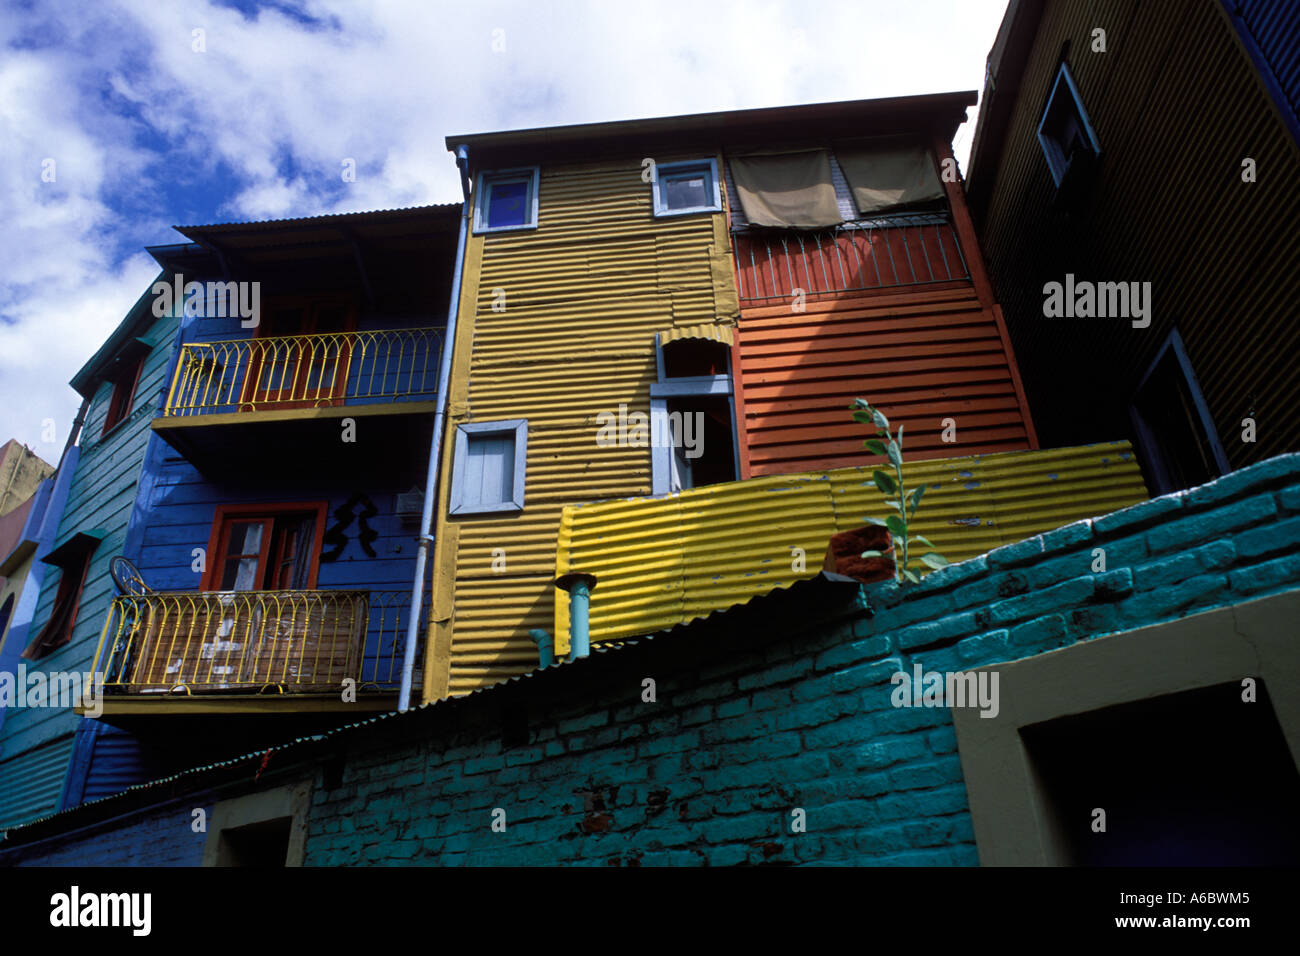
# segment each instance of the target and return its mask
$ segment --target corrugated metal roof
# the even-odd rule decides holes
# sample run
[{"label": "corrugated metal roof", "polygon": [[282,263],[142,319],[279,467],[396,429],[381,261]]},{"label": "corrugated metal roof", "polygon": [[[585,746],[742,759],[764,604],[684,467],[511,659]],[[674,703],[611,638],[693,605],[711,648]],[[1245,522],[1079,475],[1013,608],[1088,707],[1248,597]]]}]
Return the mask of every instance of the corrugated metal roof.
[{"label": "corrugated metal roof", "polygon": [[399,219],[434,212],[459,212],[463,206],[460,202],[441,204],[432,204],[345,213],[334,213],[305,217],[243,221],[232,221],[199,225],[173,226],[175,230],[187,236],[192,232],[247,231],[320,224],[325,225],[355,220],[392,218]]},{"label": "corrugated metal roof", "polygon": [[[889,511],[866,466],[725,483],[656,498],[636,498],[564,508],[557,548],[557,575],[582,570],[599,579],[590,606],[591,639],[601,641],[666,629],[818,573],[832,534],[863,526],[865,517],[885,518]],[[951,561],[958,562],[1074,521],[1111,512],[1148,497],[1140,470],[1127,441],[1071,448],[981,455],[905,464],[908,487],[928,485],[913,527]],[[568,639],[568,596],[557,594],[553,622],[558,644]]]},{"label": "corrugated metal roof", "polygon": [[964,117],[966,108],[977,103],[977,91],[962,91],[738,110],[471,134],[453,134],[444,139],[449,151],[461,144],[470,145],[472,158],[474,149],[484,147],[500,148],[573,144],[597,141],[624,142],[633,137],[661,137],[670,142],[692,135],[720,135],[750,133],[765,127],[780,127],[787,136],[792,129],[801,132],[816,124],[847,123],[861,124],[890,117],[902,118],[911,126],[926,127],[930,116],[941,115],[950,119],[949,139]]}]

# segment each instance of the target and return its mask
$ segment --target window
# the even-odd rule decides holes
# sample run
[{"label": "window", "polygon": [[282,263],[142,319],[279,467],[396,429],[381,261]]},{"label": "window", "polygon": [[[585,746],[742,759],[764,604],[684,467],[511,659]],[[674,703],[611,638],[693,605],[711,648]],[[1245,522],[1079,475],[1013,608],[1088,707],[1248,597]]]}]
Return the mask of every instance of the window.
[{"label": "window", "polygon": [[658,217],[703,212],[716,212],[721,210],[721,195],[715,159],[697,161],[668,163],[656,165],[653,190],[654,215]]},{"label": "window", "polygon": [[112,379],[113,388],[101,434],[106,434],[129,416],[134,396],[147,352],[137,350],[118,358],[117,366]]},{"label": "window", "polygon": [[1161,348],[1155,360],[1138,387],[1130,408],[1138,454],[1151,490],[1158,495],[1202,484],[1230,470],[1228,463],[1179,335],[1175,329]]},{"label": "window", "polygon": [[319,298],[284,298],[273,301],[263,311],[255,334],[240,400],[242,405],[253,407],[271,403],[280,408],[313,407],[343,404],[352,357],[353,337],[346,334],[356,329],[356,311],[348,300],[335,297]]},{"label": "window", "polygon": [[475,193],[474,233],[481,233],[535,228],[537,224],[538,206],[539,167],[480,173]]},{"label": "window", "polygon": [[[1080,837],[1111,866],[1137,858],[1145,865],[1276,865],[1294,862],[1300,841],[1294,808],[1300,789],[1286,741],[1300,734],[1295,708],[1279,706],[1277,688],[1293,688],[1294,622],[1300,614],[1300,593],[1292,591],[1151,626],[1087,640],[1016,661],[993,664],[1002,708],[996,719],[983,719],[979,707],[951,707],[981,866],[1085,865],[1090,859],[1078,851]],[[1231,747],[1237,771],[1230,782],[1188,753],[1181,741],[1200,741],[1202,754]],[[1105,835],[1092,832],[1093,810],[1106,809],[1108,829]],[[1258,699],[1242,704],[1242,677],[1254,677]],[[1137,741],[1169,740],[1170,748],[1137,747]],[[1079,779],[1086,779],[1087,802],[1080,800]],[[1169,727],[1177,728],[1173,738],[1162,736]]]},{"label": "window", "polygon": [[36,661],[70,642],[77,615],[82,592],[92,557],[104,533],[96,531],[87,533],[80,532],[46,556],[43,560],[60,568],[59,585],[49,619],[42,630],[21,656]]},{"label": "window", "polygon": [[524,419],[497,422],[461,424],[457,427],[449,514],[468,514],[521,511],[524,506],[527,430],[527,423]]},{"label": "window", "polygon": [[298,784],[258,792],[217,802],[210,812],[203,858],[204,867],[256,867],[265,868],[298,867],[303,865],[307,833],[307,817],[311,802],[312,783],[305,781]]},{"label": "window", "polygon": [[734,480],[739,477],[738,447],[735,432],[735,406],[730,371],[730,327],[714,326],[691,330],[705,337],[677,337],[675,330],[659,334],[657,352],[658,382],[651,386],[652,493],[657,495]]},{"label": "window", "polygon": [[1048,103],[1038,128],[1038,136],[1054,180],[1058,188],[1066,180],[1067,174],[1073,178],[1090,169],[1100,154],[1100,145],[1082,104],[1081,98],[1066,64],[1062,63],[1056,77]]},{"label": "window", "polygon": [[218,506],[208,551],[207,572],[201,589],[210,591],[287,590],[315,590],[327,506],[325,502],[287,505]]}]

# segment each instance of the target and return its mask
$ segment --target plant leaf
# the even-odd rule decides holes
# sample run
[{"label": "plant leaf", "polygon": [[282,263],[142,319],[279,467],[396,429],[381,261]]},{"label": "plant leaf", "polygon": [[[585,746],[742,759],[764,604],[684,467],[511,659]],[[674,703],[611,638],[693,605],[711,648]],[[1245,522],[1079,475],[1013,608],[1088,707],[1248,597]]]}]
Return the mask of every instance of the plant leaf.
[{"label": "plant leaf", "polygon": [[877,470],[873,472],[873,480],[880,491],[885,494],[890,495],[898,494],[896,484],[892,476],[881,470]]},{"label": "plant leaf", "polygon": [[853,413],[853,420],[865,424],[872,424],[872,418],[869,412],[860,410],[858,410]]},{"label": "plant leaf", "polygon": [[882,412],[875,408],[873,415],[873,422],[878,428],[888,430],[890,426],[887,418]]},{"label": "plant leaf", "polygon": [[920,501],[923,493],[927,486],[923,484],[917,487],[908,495],[909,511],[914,512]]},{"label": "plant leaf", "polygon": [[912,583],[919,583],[920,579],[919,575],[914,570],[908,569],[904,569],[902,573],[906,580]]},{"label": "plant leaf", "polygon": [[884,553],[878,550],[869,550],[862,552],[861,557],[864,558],[872,558],[883,557]]},{"label": "plant leaf", "polygon": [[879,519],[872,517],[867,517],[862,520],[866,523],[874,526],[885,527],[886,523]]},{"label": "plant leaf", "polygon": [[930,552],[920,557],[920,561],[931,568],[937,569],[947,566],[949,563],[946,558],[936,552]]},{"label": "plant leaf", "polygon": [[893,534],[900,536],[906,536],[907,529],[906,524],[900,516],[896,515],[889,515],[886,519],[886,525]]},{"label": "plant leaf", "polygon": [[864,442],[865,447],[874,454],[881,455],[886,455],[886,448],[883,442],[877,439],[869,439]]},{"label": "plant leaf", "polygon": [[891,463],[896,467],[901,467],[902,461],[900,448],[895,440],[891,439],[888,445],[888,456]]},{"label": "plant leaf", "polygon": [[851,409],[869,409],[870,407],[869,403],[864,399],[856,397],[849,407]]},{"label": "plant leaf", "polygon": [[909,538],[909,543],[917,542],[931,549],[935,548],[935,545],[925,537],[920,535],[916,535]]}]

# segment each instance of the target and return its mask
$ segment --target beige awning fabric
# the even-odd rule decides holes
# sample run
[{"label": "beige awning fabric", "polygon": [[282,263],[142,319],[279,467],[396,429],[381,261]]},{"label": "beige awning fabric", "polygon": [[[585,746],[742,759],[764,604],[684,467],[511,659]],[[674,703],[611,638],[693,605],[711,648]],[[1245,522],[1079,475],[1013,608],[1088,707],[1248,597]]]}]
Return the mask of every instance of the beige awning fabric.
[{"label": "beige awning fabric", "polygon": [[944,197],[944,189],[937,175],[931,152],[924,145],[869,146],[863,145],[835,147],[836,157],[848,181],[859,212],[864,215]]},{"label": "beige awning fabric", "polygon": [[685,339],[705,339],[719,342],[731,346],[734,341],[733,327],[715,324],[700,324],[695,326],[679,327],[663,330],[658,333],[659,344],[662,346],[674,341]]},{"label": "beige awning fabric", "polygon": [[729,157],[731,169],[746,219],[753,225],[795,228],[816,228],[841,224],[843,220],[836,202],[828,151],[823,148],[786,152],[758,152]]}]

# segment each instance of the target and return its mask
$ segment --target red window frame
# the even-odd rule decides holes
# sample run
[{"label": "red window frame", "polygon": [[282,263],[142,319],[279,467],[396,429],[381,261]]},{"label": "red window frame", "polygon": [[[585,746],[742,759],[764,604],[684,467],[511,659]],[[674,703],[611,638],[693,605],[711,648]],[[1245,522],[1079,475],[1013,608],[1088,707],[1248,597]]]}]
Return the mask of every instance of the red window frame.
[{"label": "red window frame", "polygon": [[131,363],[124,365],[113,379],[114,388],[106,414],[101,436],[106,434],[130,415],[136,391],[147,353],[141,353],[124,361]]},{"label": "red window frame", "polygon": [[267,532],[263,534],[258,559],[258,581],[254,590],[274,590],[263,587],[272,566],[278,567],[283,562],[284,554],[271,555],[276,520],[296,516],[310,516],[314,521],[308,579],[305,590],[316,590],[328,503],[324,501],[264,504],[220,505],[216,508],[208,545],[206,567],[200,588],[204,591],[220,591],[221,574],[227,560],[232,526],[238,522],[262,519],[266,522]]},{"label": "red window frame", "polygon": [[[89,548],[75,559],[81,566],[71,563],[60,568],[60,579],[50,618],[35,639],[20,655],[27,660],[38,660],[70,643],[77,619],[85,583],[94,553],[94,548]],[[66,618],[66,623],[57,624],[61,633],[51,634],[51,630],[61,618]]]}]

